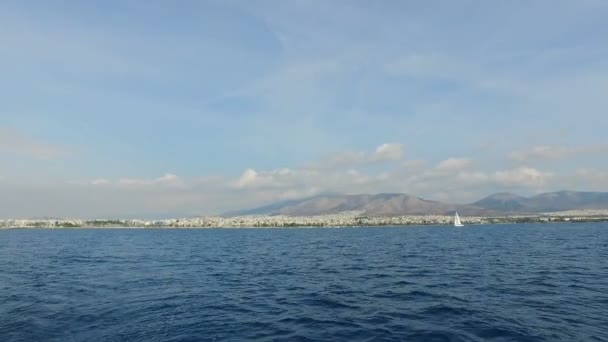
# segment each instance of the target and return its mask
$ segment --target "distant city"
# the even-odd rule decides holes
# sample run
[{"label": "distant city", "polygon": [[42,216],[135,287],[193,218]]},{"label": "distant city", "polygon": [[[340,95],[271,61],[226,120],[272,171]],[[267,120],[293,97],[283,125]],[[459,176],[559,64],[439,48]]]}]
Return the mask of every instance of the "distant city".
[{"label": "distant city", "polygon": [[[216,216],[157,220],[129,219],[93,219],[89,220],[75,219],[16,219],[0,220],[0,229],[15,228],[261,228],[284,227],[346,227],[379,226],[430,225],[447,225],[453,223],[453,216],[445,215],[417,215],[395,216],[368,216],[362,211],[352,211],[335,214],[312,216],[276,216],[260,215],[225,217]],[[480,216],[462,217],[463,224],[498,224],[521,223],[574,222],[595,222],[608,221],[608,210],[572,210],[560,212],[525,215],[493,216],[484,217]]]}]

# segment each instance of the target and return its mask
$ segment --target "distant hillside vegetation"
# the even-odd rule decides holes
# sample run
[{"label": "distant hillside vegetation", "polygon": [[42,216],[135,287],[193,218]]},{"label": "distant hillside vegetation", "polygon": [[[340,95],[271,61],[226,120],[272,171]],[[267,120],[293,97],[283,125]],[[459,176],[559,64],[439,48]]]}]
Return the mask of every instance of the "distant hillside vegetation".
[{"label": "distant hillside vegetation", "polygon": [[588,192],[566,191],[560,191],[558,192],[544,193],[529,197],[525,197],[504,193],[492,195],[474,203],[473,205],[483,208],[507,213],[512,212],[533,213],[572,210],[593,209],[608,209],[608,193],[604,192]]},{"label": "distant hillside vegetation", "polygon": [[348,211],[363,211],[367,215],[397,216],[402,215],[452,215],[456,210],[463,215],[497,215],[518,214],[587,209],[608,209],[608,192],[592,192],[560,191],[525,197],[509,193],[497,193],[470,204],[464,205],[446,203],[424,199],[413,195],[394,193],[347,195],[322,195],[304,199],[284,201],[251,209],[227,213],[226,216],[249,215],[271,215],[308,216],[330,214]]}]

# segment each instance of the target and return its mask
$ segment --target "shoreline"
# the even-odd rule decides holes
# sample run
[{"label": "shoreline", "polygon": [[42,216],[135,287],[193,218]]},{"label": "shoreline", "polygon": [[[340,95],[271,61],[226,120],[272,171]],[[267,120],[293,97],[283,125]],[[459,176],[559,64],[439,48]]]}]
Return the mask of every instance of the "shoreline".
[{"label": "shoreline", "polygon": [[[17,229],[42,229],[46,230],[63,229],[132,229],[136,230],[173,229],[262,229],[267,228],[271,229],[292,228],[320,228],[324,229],[347,228],[371,228],[394,227],[424,227],[428,226],[451,227],[453,222],[442,220],[425,220],[421,222],[414,220],[407,222],[392,222],[401,220],[405,217],[392,218],[387,217],[377,219],[385,222],[364,223],[356,222],[342,222],[338,224],[323,224],[319,222],[310,222],[303,224],[297,220],[286,220],[280,224],[272,224],[268,221],[261,224],[246,224],[246,222],[238,222],[241,224],[233,224],[213,225],[209,224],[201,225],[186,224],[186,220],[181,224],[164,224],[142,225],[120,224],[109,225],[101,224],[90,224],[94,221],[83,221],[89,224],[78,225],[74,220],[58,220],[53,224],[45,224],[48,220],[0,220],[0,230]],[[608,222],[608,216],[594,217],[546,217],[542,216],[510,217],[499,217],[469,218],[462,221],[466,226],[494,225],[527,224],[570,223],[581,223]],[[8,224],[8,221],[20,221],[19,224]]]}]

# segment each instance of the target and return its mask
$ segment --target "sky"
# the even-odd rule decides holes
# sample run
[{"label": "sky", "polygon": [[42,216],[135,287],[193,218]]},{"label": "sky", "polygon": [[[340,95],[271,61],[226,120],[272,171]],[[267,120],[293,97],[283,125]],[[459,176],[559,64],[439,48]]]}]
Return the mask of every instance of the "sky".
[{"label": "sky", "polygon": [[407,193],[436,200],[467,204],[495,192],[507,191],[523,195],[562,190],[608,191],[608,2],[603,0],[449,1],[278,1],[132,1],[4,1],[0,2],[0,218],[35,217],[157,217],[206,215],[328,193]]}]

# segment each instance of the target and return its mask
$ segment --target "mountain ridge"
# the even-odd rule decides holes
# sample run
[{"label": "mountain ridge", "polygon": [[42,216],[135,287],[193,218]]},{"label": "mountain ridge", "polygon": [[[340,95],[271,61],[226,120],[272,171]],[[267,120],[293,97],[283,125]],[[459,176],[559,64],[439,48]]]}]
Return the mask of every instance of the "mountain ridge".
[{"label": "mountain ridge", "polygon": [[367,215],[388,216],[411,215],[452,215],[456,210],[463,215],[474,216],[528,214],[556,211],[592,209],[608,209],[608,192],[570,191],[562,191],[542,193],[528,197],[506,192],[496,193],[469,204],[459,204],[436,201],[422,198],[415,195],[403,193],[357,194],[352,195],[326,194],[300,199],[277,202],[254,208],[229,212],[223,216],[258,215],[312,216],[317,215],[334,214],[347,211],[362,211]]}]

